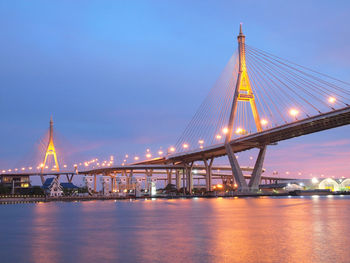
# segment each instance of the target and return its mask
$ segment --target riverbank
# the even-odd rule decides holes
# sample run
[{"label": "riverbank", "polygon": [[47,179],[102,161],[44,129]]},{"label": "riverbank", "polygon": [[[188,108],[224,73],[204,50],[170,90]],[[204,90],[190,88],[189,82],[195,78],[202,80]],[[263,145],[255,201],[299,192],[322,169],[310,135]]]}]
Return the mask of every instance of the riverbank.
[{"label": "riverbank", "polygon": [[[211,193],[210,195],[159,195],[151,197],[149,196],[143,196],[139,197],[131,196],[64,196],[58,197],[36,196],[27,196],[23,195],[13,196],[9,195],[5,196],[0,196],[0,204],[28,203],[37,202],[53,202],[57,201],[64,202],[84,201],[101,200],[119,200],[142,199],[148,199],[152,198],[163,199],[171,199],[204,198],[230,198],[235,197],[239,198],[254,197],[268,197],[291,196],[310,196],[309,192],[304,195],[301,193],[297,195],[290,193],[247,193],[219,194],[215,194]],[[350,192],[331,192],[327,195],[350,195]],[[320,195],[316,193],[312,196],[320,196],[325,194]]]}]

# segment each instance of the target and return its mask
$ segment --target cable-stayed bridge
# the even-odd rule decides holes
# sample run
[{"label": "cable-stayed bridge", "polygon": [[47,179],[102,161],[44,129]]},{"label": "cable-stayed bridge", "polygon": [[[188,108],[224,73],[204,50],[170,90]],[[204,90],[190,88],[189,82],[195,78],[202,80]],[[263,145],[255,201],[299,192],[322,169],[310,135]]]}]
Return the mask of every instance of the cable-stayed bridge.
[{"label": "cable-stayed bridge", "polygon": [[[193,186],[193,169],[201,162],[201,169],[205,170],[206,188],[209,192],[212,188],[212,178],[213,162],[215,158],[227,156],[230,164],[232,177],[229,183],[237,185],[239,191],[244,192],[257,191],[261,180],[265,155],[268,145],[272,145],[284,140],[350,124],[350,84],[327,75],[323,74],[245,44],[245,36],[240,25],[240,32],[237,38],[238,42],[238,48],[229,61],[218,80],[174,146],[168,147],[168,154],[152,159],[150,155],[145,160],[126,165],[91,169],[86,169],[80,172],[84,174],[119,174],[132,176],[133,172],[143,170],[147,176],[152,176],[152,172],[157,169],[166,171],[168,175],[168,181],[171,182],[173,171],[176,175],[176,185],[182,184],[191,193]],[[244,175],[236,157],[236,153],[252,149],[259,149],[259,153],[249,178]],[[55,148],[50,135],[44,162],[41,165],[41,175],[45,174],[44,170],[46,159],[51,154],[55,160],[55,172],[61,173],[56,158]]]}]

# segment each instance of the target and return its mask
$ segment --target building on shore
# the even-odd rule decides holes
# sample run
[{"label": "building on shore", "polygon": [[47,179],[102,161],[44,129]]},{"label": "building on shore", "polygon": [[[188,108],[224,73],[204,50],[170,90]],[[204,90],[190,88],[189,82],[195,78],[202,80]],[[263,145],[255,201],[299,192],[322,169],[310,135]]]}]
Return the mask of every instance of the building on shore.
[{"label": "building on shore", "polygon": [[31,185],[30,180],[28,175],[7,175],[9,176],[4,175],[0,177],[0,183],[3,187],[12,189],[11,190],[11,193],[14,194],[21,194],[22,192],[26,192],[27,189],[31,187]]},{"label": "building on shore", "polygon": [[50,196],[51,197],[59,197],[63,195],[63,188],[60,184],[59,180],[55,177],[51,178],[46,179],[42,187],[44,190],[46,195]]},{"label": "building on shore", "polygon": [[264,191],[285,192],[289,192],[297,190],[328,190],[332,192],[345,191],[350,191],[350,178],[342,178],[338,179],[328,178],[314,178],[310,179],[297,179],[288,181],[273,183],[275,184],[263,184],[258,187]]},{"label": "building on shore", "polygon": [[58,179],[55,177],[51,178],[46,179],[42,187],[44,190],[45,194],[51,197],[59,197],[64,195],[65,194],[71,195],[73,194],[77,194],[79,188],[72,183],[60,183]]}]

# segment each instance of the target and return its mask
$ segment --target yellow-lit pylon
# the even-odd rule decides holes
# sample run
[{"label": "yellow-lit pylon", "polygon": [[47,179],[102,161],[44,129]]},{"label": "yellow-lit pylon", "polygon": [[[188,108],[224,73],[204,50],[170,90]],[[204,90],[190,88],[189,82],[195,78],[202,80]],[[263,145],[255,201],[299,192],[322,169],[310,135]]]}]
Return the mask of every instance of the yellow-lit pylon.
[{"label": "yellow-lit pylon", "polygon": [[[54,159],[55,165],[54,169],[52,170],[57,170],[55,171],[59,172],[59,166],[57,158],[57,156],[54,144],[53,135],[53,121],[51,116],[50,121],[49,140],[44,159],[42,164],[41,165],[41,173],[45,172],[44,171],[45,166],[49,156],[52,155]],[[42,175],[41,177],[42,183],[44,183],[44,179]]]},{"label": "yellow-lit pylon", "polygon": [[240,32],[237,38],[238,39],[239,59],[239,68],[237,80],[233,100],[229,122],[228,129],[229,131],[227,132],[225,142],[229,142],[231,139],[234,121],[236,116],[237,108],[237,101],[249,102],[251,107],[254,119],[256,126],[258,132],[262,131],[262,129],[259,114],[256,105],[254,95],[252,91],[246,66],[245,47],[245,37],[242,31],[242,24],[240,24]]}]

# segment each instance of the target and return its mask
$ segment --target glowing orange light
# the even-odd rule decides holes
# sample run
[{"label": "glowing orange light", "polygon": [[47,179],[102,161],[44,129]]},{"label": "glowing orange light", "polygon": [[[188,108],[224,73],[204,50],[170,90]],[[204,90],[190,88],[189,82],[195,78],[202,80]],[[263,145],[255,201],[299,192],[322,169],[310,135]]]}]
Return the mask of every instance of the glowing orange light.
[{"label": "glowing orange light", "polygon": [[222,129],[222,131],[225,135],[226,134],[229,132],[228,127],[227,129],[226,127]]},{"label": "glowing orange light", "polygon": [[174,147],[170,147],[169,150],[171,152],[175,152],[175,148]]},{"label": "glowing orange light", "polygon": [[329,97],[328,101],[331,103],[335,103],[336,102],[336,98],[334,97]]},{"label": "glowing orange light", "polygon": [[236,133],[237,134],[242,134],[243,133],[243,129],[241,128],[237,128]]},{"label": "glowing orange light", "polygon": [[217,136],[216,134],[216,139],[218,139],[218,140],[222,138],[222,137],[219,133]]},{"label": "glowing orange light", "polygon": [[147,158],[151,158],[152,155],[149,153],[147,153],[146,156]]},{"label": "glowing orange light", "polygon": [[198,142],[199,144],[203,144],[204,142],[204,140],[199,140]]},{"label": "glowing orange light", "polygon": [[267,125],[268,123],[269,122],[265,119],[262,119],[261,122],[262,125]]},{"label": "glowing orange light", "polygon": [[203,149],[203,146],[201,144],[200,149]]},{"label": "glowing orange light", "polygon": [[289,111],[290,115],[291,115],[295,117],[296,116],[300,113],[299,112],[297,109],[292,109]]},{"label": "glowing orange light", "polygon": [[189,146],[187,143],[184,143],[183,146],[183,148],[187,149]]},{"label": "glowing orange light", "polygon": [[139,158],[140,157],[136,156],[135,155],[134,160],[138,161],[136,160],[139,160]]},{"label": "glowing orange light", "polygon": [[160,149],[158,152],[159,155],[162,155],[163,153],[162,149],[161,151]]},{"label": "glowing orange light", "polygon": [[223,188],[223,185],[222,184],[218,184],[217,187],[218,188]]}]

